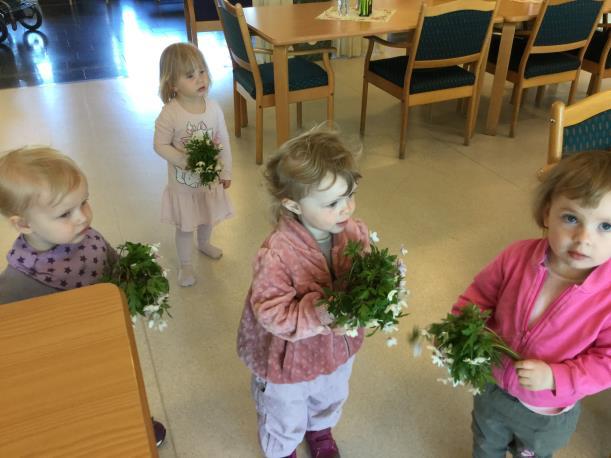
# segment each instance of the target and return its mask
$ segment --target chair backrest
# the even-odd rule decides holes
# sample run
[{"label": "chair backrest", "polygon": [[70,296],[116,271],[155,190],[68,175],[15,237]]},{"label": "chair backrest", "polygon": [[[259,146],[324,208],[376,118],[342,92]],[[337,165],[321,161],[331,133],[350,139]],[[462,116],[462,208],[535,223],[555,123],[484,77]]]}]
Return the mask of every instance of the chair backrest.
[{"label": "chair backrest", "polygon": [[601,17],[604,0],[544,0],[542,4],[526,46],[520,65],[520,74],[525,66],[530,54],[553,53],[580,49],[579,58],[582,59],[588,44]]},{"label": "chair backrest", "polygon": [[479,74],[479,67],[488,49],[497,2],[486,0],[458,0],[430,7],[423,2],[412,45],[415,52],[410,53],[406,75],[406,86],[410,80],[413,69],[444,67],[468,63],[479,62],[475,74]]},{"label": "chair backrest", "polygon": [[240,3],[233,5],[228,0],[214,0],[217,11],[219,16],[226,41],[234,68],[239,67],[251,72],[255,75],[259,75],[259,71],[252,46],[250,34],[244,15],[242,7]]},{"label": "chair backrest", "polygon": [[570,154],[583,151],[611,149],[611,90],[592,95],[569,106],[560,101],[555,102],[552,106],[550,122],[550,132],[548,152],[548,164],[553,164]]}]

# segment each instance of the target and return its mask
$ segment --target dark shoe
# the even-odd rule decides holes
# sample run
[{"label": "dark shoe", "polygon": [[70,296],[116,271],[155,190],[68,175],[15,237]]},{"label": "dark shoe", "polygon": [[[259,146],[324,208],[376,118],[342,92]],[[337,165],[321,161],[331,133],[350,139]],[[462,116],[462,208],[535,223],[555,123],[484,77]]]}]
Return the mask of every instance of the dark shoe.
[{"label": "dark shoe", "polygon": [[164,443],[166,436],[166,430],[165,426],[161,423],[151,418],[153,425],[154,432],[156,444],[157,447],[159,447]]},{"label": "dark shoe", "polygon": [[320,431],[310,431],[306,432],[305,437],[310,449],[310,454],[312,458],[340,458],[339,450],[336,443],[331,434],[331,427]]}]

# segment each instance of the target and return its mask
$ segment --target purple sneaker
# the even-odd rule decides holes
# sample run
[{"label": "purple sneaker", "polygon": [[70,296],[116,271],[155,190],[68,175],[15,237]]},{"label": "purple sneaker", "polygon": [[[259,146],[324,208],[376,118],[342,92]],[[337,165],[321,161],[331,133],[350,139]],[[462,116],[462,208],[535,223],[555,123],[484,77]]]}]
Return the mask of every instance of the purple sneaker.
[{"label": "purple sneaker", "polygon": [[339,450],[336,443],[331,434],[331,428],[327,428],[320,431],[306,431],[305,437],[310,449],[310,454],[312,458],[340,458]]},{"label": "purple sneaker", "polygon": [[154,434],[155,436],[156,446],[159,447],[164,443],[166,436],[166,429],[164,425],[160,422],[156,421],[152,416],[151,418],[153,425]]}]

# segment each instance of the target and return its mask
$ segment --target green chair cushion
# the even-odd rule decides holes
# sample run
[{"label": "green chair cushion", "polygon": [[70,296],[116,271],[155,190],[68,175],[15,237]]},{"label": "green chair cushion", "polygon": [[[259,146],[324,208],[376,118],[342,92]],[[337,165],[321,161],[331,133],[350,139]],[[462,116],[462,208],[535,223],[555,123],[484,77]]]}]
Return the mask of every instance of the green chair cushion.
[{"label": "green chair cushion", "polygon": [[563,132],[563,156],[576,152],[598,150],[602,150],[611,148],[611,110],[607,110],[577,124],[565,128]]},{"label": "green chair cushion", "polygon": [[[580,65],[578,57],[570,53],[558,52],[560,53],[531,54],[526,65],[524,76],[528,78],[567,71],[576,70]],[[517,72],[528,41],[523,37],[515,37],[513,42],[509,65],[510,70]],[[489,62],[496,63],[500,46],[500,35],[493,34],[488,57]]]},{"label": "green chair cushion", "polygon": [[[410,92],[411,94],[472,85],[475,83],[475,75],[468,71],[458,66],[445,67],[428,69],[417,69],[412,72],[412,76],[410,84]],[[407,63],[407,56],[399,56],[391,58],[370,61],[369,70],[373,73],[387,80],[400,87],[403,87]]]},{"label": "green chair cushion", "polygon": [[[295,57],[288,60],[289,87],[289,91],[293,91],[323,86],[328,86],[328,77],[326,72],[323,68],[316,64],[300,57]],[[263,87],[263,95],[274,94],[274,78],[273,63],[266,63],[259,66]],[[255,83],[252,73],[242,68],[236,68],[234,71],[234,77],[238,83],[244,87],[254,99],[256,96]]]},{"label": "green chair cushion", "polygon": [[[610,31],[601,31],[597,30],[594,34],[588,47],[585,55],[585,59],[595,62],[600,62],[601,58],[602,52],[610,35]],[[611,68],[611,49],[607,58],[605,68]]]}]

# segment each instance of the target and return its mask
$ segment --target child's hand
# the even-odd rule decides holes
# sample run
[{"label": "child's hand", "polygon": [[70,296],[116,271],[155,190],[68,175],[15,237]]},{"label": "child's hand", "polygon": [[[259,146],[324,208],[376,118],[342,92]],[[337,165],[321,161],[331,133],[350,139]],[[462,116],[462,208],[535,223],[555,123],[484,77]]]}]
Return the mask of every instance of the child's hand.
[{"label": "child's hand", "polygon": [[226,189],[230,187],[231,185],[231,180],[227,180],[221,179],[220,181],[224,189]]},{"label": "child's hand", "polygon": [[546,390],[551,390],[555,389],[555,382],[553,372],[550,366],[542,360],[523,360],[522,361],[518,361],[514,364],[519,379],[519,383],[525,388],[532,391]]}]

